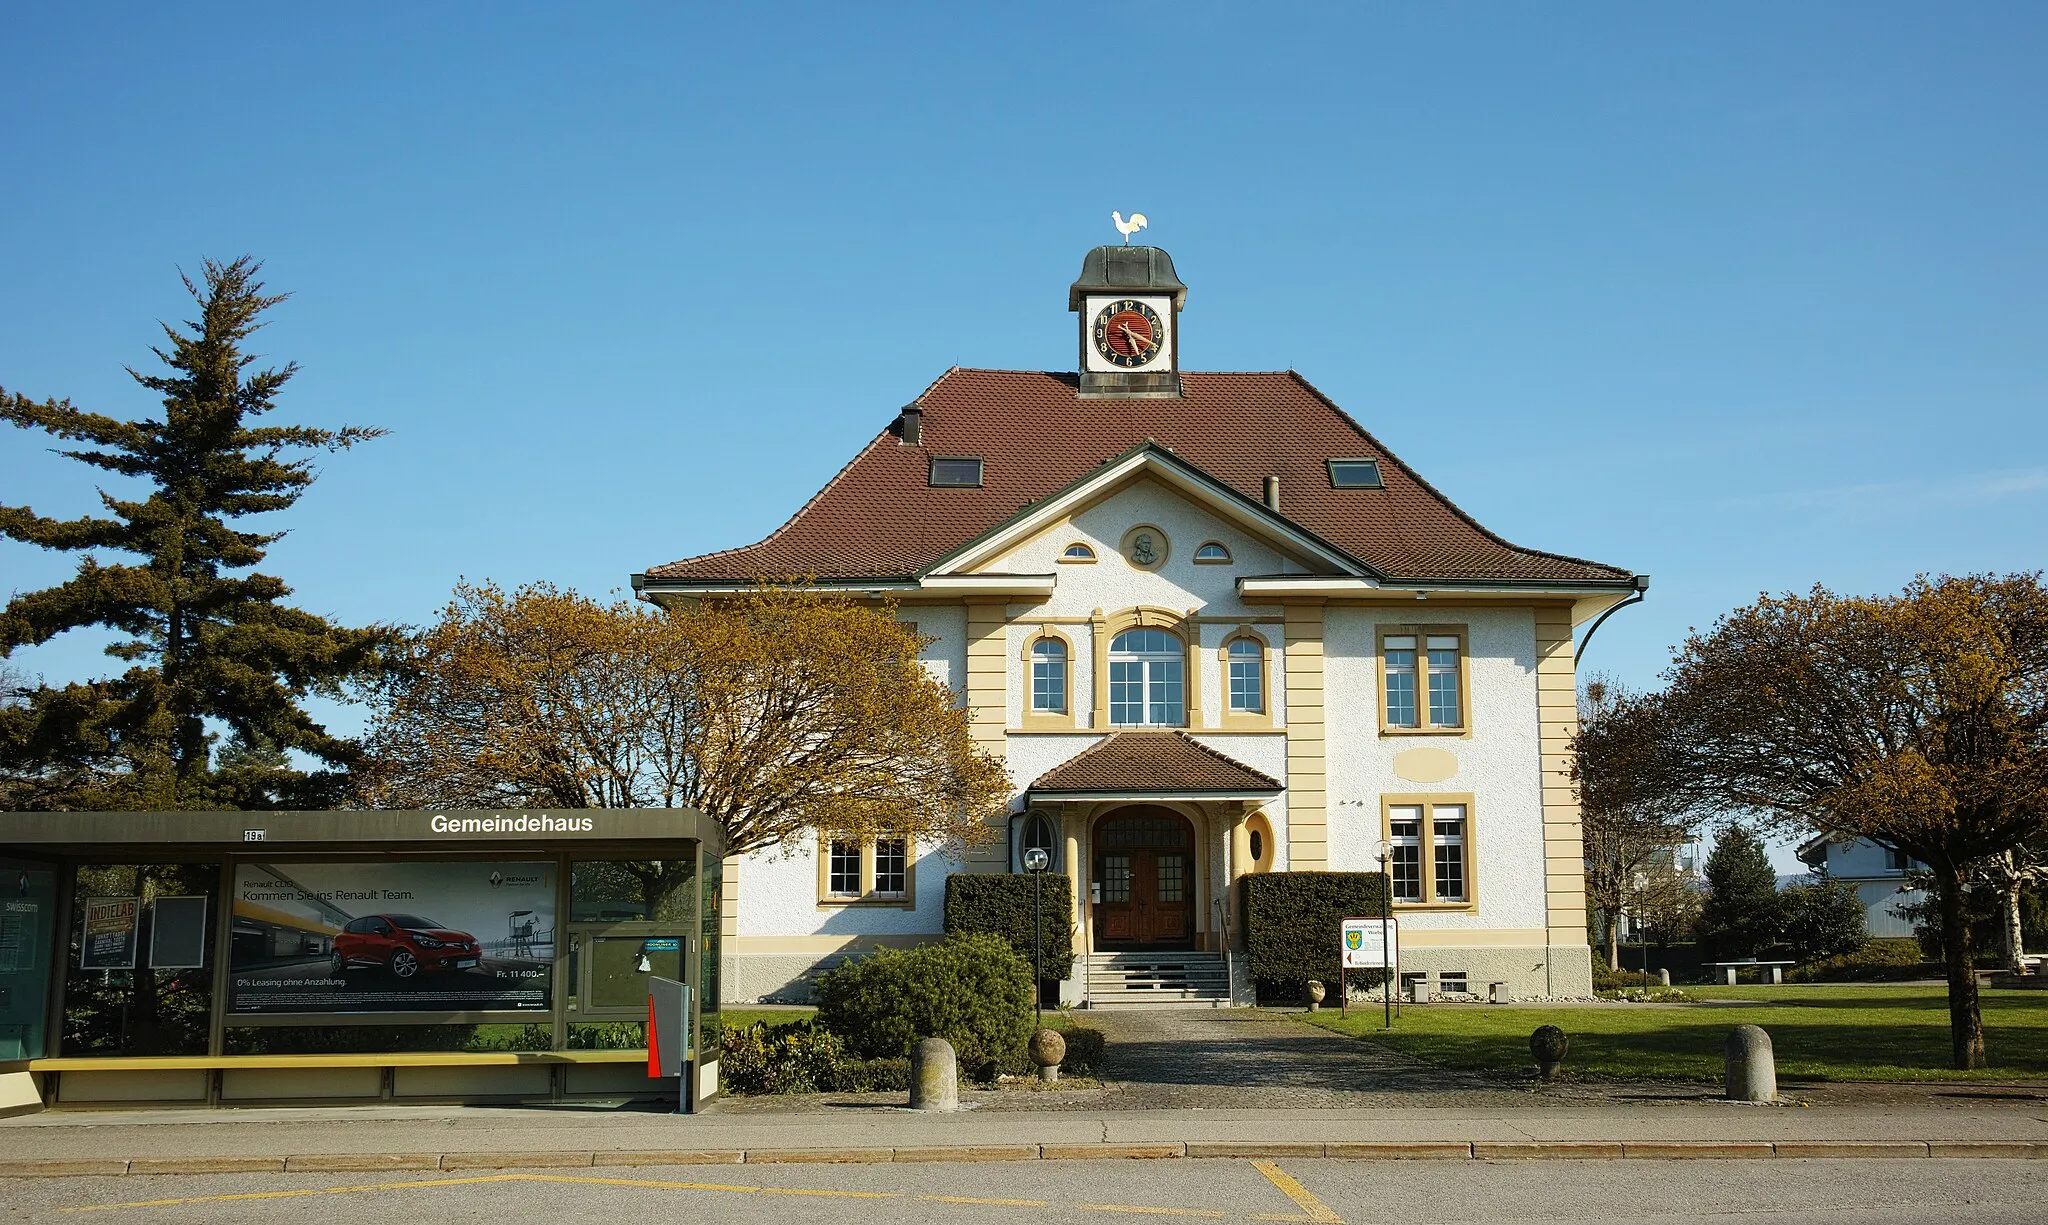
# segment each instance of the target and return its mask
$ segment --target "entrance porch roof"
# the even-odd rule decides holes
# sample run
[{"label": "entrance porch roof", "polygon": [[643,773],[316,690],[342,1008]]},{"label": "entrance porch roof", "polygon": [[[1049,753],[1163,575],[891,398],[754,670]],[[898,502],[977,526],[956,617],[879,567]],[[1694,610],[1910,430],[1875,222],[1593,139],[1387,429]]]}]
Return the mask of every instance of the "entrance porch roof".
[{"label": "entrance porch roof", "polygon": [[1027,792],[1032,800],[1107,800],[1114,799],[1265,800],[1283,792],[1284,786],[1277,780],[1203,744],[1183,731],[1124,731],[1111,734],[1060,766],[1046,772],[1033,782]]}]

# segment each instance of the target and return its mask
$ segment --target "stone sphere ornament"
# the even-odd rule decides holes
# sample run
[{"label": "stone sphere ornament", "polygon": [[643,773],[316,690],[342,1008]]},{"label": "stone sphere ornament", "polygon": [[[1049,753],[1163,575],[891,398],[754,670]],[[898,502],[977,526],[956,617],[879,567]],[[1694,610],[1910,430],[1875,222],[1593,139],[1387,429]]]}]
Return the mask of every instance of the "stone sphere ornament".
[{"label": "stone sphere ornament", "polygon": [[1066,1053],[1066,1044],[1062,1035],[1052,1029],[1040,1029],[1033,1034],[1028,1045],[1028,1052],[1034,1064],[1038,1066],[1040,1079],[1049,1082],[1058,1080],[1059,1067]]},{"label": "stone sphere ornament", "polygon": [[1542,1079],[1546,1081],[1554,1080],[1564,1061],[1568,1050],[1568,1038],[1564,1031],[1553,1025],[1543,1025],[1534,1031],[1529,1040],[1529,1047],[1538,1067]]},{"label": "stone sphere ornament", "polygon": [[1318,1011],[1327,994],[1325,986],[1320,980],[1308,980],[1306,987],[1310,1012]]}]

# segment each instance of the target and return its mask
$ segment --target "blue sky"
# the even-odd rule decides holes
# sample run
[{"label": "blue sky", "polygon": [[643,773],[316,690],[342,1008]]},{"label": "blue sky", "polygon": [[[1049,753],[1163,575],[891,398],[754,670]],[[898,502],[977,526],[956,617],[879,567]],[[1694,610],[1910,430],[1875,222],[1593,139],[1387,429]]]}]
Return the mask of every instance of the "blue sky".
[{"label": "blue sky", "polygon": [[[1819,4],[1660,5],[518,6],[13,6],[0,28],[9,102],[0,112],[0,386],[124,415],[156,407],[121,371],[148,363],[155,320],[187,318],[176,269],[251,252],[289,292],[259,347],[305,368],[283,399],[284,418],[388,426],[392,436],[330,460],[268,563],[307,607],[350,622],[427,620],[459,575],[610,590],[647,565],[756,539],[780,522],[947,365],[1069,369],[1076,345],[1064,295],[1088,246],[1116,239],[1109,210],[1144,211],[1190,287],[1182,360],[1190,369],[1299,369],[1479,519],[1514,541],[1651,572],[1651,600],[1604,627],[1585,664],[1648,685],[1685,631],[1769,589],[1895,590],[1917,572],[2035,569],[2048,519],[2048,7]],[[66,515],[93,508],[89,473],[13,431],[0,436],[0,500]],[[102,669],[97,639],[81,634],[19,657],[54,681]],[[0,544],[1,587],[27,590],[63,578],[73,560]]]}]

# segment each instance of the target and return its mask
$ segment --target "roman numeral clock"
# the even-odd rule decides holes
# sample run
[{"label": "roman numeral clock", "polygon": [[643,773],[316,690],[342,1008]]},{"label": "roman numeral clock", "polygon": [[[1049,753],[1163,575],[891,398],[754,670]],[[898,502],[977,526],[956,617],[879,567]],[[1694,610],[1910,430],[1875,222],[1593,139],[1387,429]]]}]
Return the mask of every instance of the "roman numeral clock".
[{"label": "roman numeral clock", "polygon": [[1177,345],[1178,317],[1186,292],[1166,252],[1153,246],[1101,246],[1087,253],[1081,277],[1070,287],[1070,309],[1078,314],[1080,326],[1080,393],[1085,396],[1179,397],[1180,391]]}]

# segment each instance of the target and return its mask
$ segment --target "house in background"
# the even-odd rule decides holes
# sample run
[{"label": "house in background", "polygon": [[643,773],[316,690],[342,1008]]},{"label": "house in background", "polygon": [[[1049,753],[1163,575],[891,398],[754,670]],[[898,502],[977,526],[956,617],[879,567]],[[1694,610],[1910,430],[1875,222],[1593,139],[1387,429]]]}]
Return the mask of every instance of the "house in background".
[{"label": "house in background", "polygon": [[1066,298],[1079,323],[1075,371],[950,369],[900,412],[790,520],[759,543],[652,567],[632,580],[639,597],[665,605],[717,597],[767,576],[801,574],[852,599],[888,598],[929,642],[924,666],[962,697],[978,744],[1007,763],[1015,788],[1002,837],[958,860],[904,840],[822,836],[806,847],[727,860],[726,999],[800,998],[816,970],[851,952],[939,938],[948,874],[1015,872],[1026,847],[1041,846],[1072,883],[1078,966],[1062,998],[1101,1007],[1140,999],[1222,1003],[1246,999],[1235,881],[1248,872],[1378,869],[1374,845],[1389,841],[1405,975],[1438,992],[1481,991],[1494,981],[1523,996],[1590,994],[1581,837],[1567,769],[1576,716],[1574,628],[1648,587],[1629,570],[1513,545],[1476,523],[1296,372],[1200,373],[1183,369],[1180,320],[1187,292],[1165,250],[1118,245],[1091,250]]},{"label": "house in background", "polygon": [[1913,922],[1896,914],[1895,906],[1919,900],[1919,890],[1909,887],[1905,879],[1909,872],[1924,871],[1926,866],[1902,853],[1866,839],[1834,839],[1818,835],[1797,847],[1799,860],[1824,873],[1832,880],[1853,884],[1866,909],[1866,933],[1873,937],[1914,937]]}]

